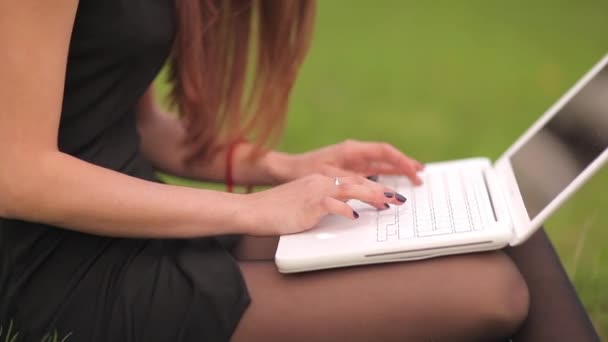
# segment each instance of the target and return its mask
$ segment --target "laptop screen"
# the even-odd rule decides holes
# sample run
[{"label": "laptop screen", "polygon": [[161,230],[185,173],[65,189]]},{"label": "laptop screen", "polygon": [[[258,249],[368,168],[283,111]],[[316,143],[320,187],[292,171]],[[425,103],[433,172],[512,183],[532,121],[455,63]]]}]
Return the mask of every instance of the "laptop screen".
[{"label": "laptop screen", "polygon": [[547,122],[536,134],[511,156],[511,163],[530,221],[535,217],[608,147],[608,65],[606,65]]}]

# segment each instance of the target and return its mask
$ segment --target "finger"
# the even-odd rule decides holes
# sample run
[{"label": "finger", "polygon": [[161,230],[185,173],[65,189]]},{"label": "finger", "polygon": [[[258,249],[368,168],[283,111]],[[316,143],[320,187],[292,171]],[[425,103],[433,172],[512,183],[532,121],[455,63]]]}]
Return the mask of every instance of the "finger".
[{"label": "finger", "polygon": [[385,191],[385,187],[375,184],[375,186],[364,185],[349,183],[337,185],[331,197],[344,201],[351,199],[359,200],[368,203],[373,203],[377,204],[382,203],[389,203],[397,205],[402,205],[405,201],[405,197],[394,192],[389,191]]},{"label": "finger", "polygon": [[339,183],[343,184],[347,183],[352,184],[368,184],[368,182],[373,182],[365,177],[357,175],[353,175],[355,176],[336,177],[339,178]]},{"label": "finger", "polygon": [[331,214],[335,214],[343,216],[347,218],[353,219],[357,219],[360,215],[355,211],[346,203],[330,197],[325,197],[322,201],[321,205],[326,213]]},{"label": "finger", "polygon": [[390,208],[390,206],[388,203],[384,202],[385,203],[381,203],[363,202],[365,203],[372,207],[376,208],[378,210],[385,210]]},{"label": "finger", "polygon": [[418,185],[422,183],[420,179],[417,174],[417,168],[416,164],[414,160],[408,157],[392,145],[388,144],[381,144],[381,148],[385,150],[389,161],[392,158],[394,166],[401,169],[404,174],[415,184]]},{"label": "finger", "polygon": [[[381,184],[376,181],[370,179],[370,177],[354,176],[356,177],[338,177],[339,185],[348,184],[355,184],[369,187],[383,192],[383,194],[389,193],[393,194],[395,191]],[[387,200],[393,197],[386,196],[382,202],[374,202],[362,201],[365,203],[379,210],[384,210],[390,208]],[[347,198],[343,200],[345,201],[351,198]]]},{"label": "finger", "polygon": [[[347,184],[354,185],[352,184],[359,185],[373,190],[371,191],[381,192],[383,196],[381,202],[376,202],[364,200],[360,198],[356,198],[363,202],[379,210],[385,210],[390,208],[389,202],[398,205],[403,204],[406,200],[406,198],[400,194],[398,194],[395,190],[373,180],[370,180],[369,177],[344,177],[340,179],[340,186]],[[352,198],[344,195],[341,200],[345,201]]]},{"label": "finger", "polygon": [[[337,177],[340,185],[347,184],[355,184],[360,185],[374,189],[383,193],[395,193],[395,190],[383,184],[378,182],[376,177],[376,180],[369,179],[369,177],[357,176],[351,177]],[[383,201],[383,203],[387,201]]]},{"label": "finger", "polygon": [[[369,166],[368,172],[369,174],[390,175],[401,175],[403,174],[400,169],[397,168],[392,165],[384,163],[375,163]],[[419,172],[423,170],[418,168],[420,167],[416,165],[416,172]],[[416,184],[415,182],[414,184],[418,185],[422,183],[420,183]],[[417,177],[420,178],[420,177],[417,173]]]},{"label": "finger", "polygon": [[[386,202],[390,200],[389,198],[385,198],[387,199],[383,202],[375,203],[377,202],[371,202],[360,200],[364,203],[378,210],[385,210],[390,208],[390,206],[388,202]],[[346,200],[343,201],[346,202]]]},{"label": "finger", "polygon": [[371,164],[370,162],[366,171],[367,174],[390,175],[399,175],[403,174],[403,173],[400,168],[388,163],[378,162],[372,162]]},{"label": "finger", "polygon": [[367,176],[366,178],[371,181],[376,182],[378,182],[379,178],[379,175],[370,175],[372,176]]},{"label": "finger", "polygon": [[416,167],[412,159],[408,157],[396,148],[388,143],[379,143],[373,142],[365,143],[353,142],[353,144],[358,144],[358,149],[361,156],[371,161],[371,162],[378,161],[391,164],[402,173],[406,175],[415,184],[419,184],[422,183],[416,173]]},{"label": "finger", "polygon": [[414,163],[417,170],[417,171],[421,171],[424,170],[425,166],[420,162],[418,160],[412,159],[412,160]]}]

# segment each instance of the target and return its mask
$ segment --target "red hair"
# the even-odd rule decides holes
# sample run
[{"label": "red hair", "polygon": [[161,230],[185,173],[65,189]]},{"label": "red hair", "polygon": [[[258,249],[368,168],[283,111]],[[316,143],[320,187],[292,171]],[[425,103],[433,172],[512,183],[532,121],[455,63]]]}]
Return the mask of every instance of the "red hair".
[{"label": "red hair", "polygon": [[308,50],[312,36],[315,6],[315,0],[176,0],[178,25],[170,72],[172,86],[171,99],[178,109],[187,132],[185,143],[188,149],[187,162],[200,161],[233,143],[243,139],[254,141],[260,146],[260,150],[277,142],[283,130],[289,97],[298,71]]}]

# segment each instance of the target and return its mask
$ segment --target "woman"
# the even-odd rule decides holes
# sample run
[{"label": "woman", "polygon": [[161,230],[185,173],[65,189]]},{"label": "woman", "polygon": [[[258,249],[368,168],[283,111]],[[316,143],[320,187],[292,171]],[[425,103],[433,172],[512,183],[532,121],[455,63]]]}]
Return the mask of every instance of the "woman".
[{"label": "woman", "polygon": [[[519,249],[414,262],[342,269],[288,276],[278,274],[272,262],[277,235],[307,230],[329,212],[354,219],[358,216],[343,200],[356,198],[378,208],[403,204],[402,196],[361,176],[380,173],[405,174],[415,182],[421,164],[384,143],[346,142],[296,156],[267,150],[280,133],[291,88],[310,41],[314,8],[313,1],[81,0],[34,1],[0,2],[0,73],[4,77],[0,89],[0,160],[0,261],[0,323],[12,322],[22,341],[34,341],[56,331],[74,341],[278,341],[287,340],[326,341],[489,340],[520,334],[521,340],[562,339],[581,341],[594,338],[594,332],[543,232]],[[154,175],[154,168],[186,177],[232,183],[282,185],[253,194],[241,195],[160,184]],[[151,83],[168,57],[172,67],[173,97],[182,117],[164,115],[155,104]],[[251,55],[256,61],[251,83],[244,80]],[[239,235],[276,237],[260,240]],[[556,324],[565,329],[554,335]]]}]

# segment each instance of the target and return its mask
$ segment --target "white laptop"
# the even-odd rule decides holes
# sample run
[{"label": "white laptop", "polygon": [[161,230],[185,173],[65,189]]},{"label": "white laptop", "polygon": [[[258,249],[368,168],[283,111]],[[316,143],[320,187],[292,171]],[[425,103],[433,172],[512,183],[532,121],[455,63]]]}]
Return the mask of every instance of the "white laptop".
[{"label": "white laptop", "polygon": [[608,55],[607,55],[536,122],[494,163],[484,157],[427,164],[425,170],[419,174],[425,184],[414,187],[405,176],[380,176],[378,181],[391,187],[408,199],[404,205],[378,210],[358,201],[349,202],[361,216],[357,221],[334,215],[327,216],[314,228],[308,231],[281,237],[275,257],[276,264],[281,272],[288,273],[355,265],[423,259],[445,255],[499,249],[508,245],[514,246],[523,243],[539,228],[546,219],[596,172],[608,161]]}]

